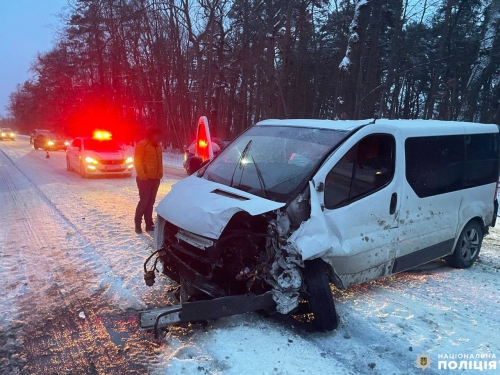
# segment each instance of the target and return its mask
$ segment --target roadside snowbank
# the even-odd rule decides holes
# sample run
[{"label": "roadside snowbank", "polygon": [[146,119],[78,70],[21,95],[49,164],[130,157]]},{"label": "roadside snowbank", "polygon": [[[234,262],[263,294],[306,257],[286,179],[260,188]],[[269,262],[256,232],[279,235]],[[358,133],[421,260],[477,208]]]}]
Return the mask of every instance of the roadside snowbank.
[{"label": "roadside snowbank", "polygon": [[167,165],[177,167],[183,167],[183,163],[184,155],[181,151],[177,150],[164,150],[163,155],[163,161],[164,165]]}]

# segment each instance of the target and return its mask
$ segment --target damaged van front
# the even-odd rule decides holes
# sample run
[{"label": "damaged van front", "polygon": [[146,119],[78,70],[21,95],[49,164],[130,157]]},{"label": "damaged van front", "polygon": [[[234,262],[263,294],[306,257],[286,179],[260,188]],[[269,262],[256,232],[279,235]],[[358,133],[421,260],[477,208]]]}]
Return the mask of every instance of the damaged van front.
[{"label": "damaged van front", "polygon": [[[271,293],[278,312],[284,314],[294,312],[301,299],[309,300],[317,327],[322,330],[336,328],[336,317],[327,277],[326,264],[320,260],[304,262],[319,257],[331,247],[327,231],[318,220],[321,216],[313,213],[321,210],[316,194],[311,194],[313,175],[337,147],[356,129],[364,123],[350,122],[307,121],[294,123],[268,120],[249,129],[229,145],[213,160],[193,175],[177,183],[157,207],[158,219],[155,235],[156,248],[163,250],[159,258],[165,274],[181,286],[180,296],[182,302],[211,299],[234,295]],[[311,297],[319,294],[320,300],[312,302]],[[320,306],[321,313],[314,310],[315,302]],[[331,124],[342,125],[336,129]]]}]

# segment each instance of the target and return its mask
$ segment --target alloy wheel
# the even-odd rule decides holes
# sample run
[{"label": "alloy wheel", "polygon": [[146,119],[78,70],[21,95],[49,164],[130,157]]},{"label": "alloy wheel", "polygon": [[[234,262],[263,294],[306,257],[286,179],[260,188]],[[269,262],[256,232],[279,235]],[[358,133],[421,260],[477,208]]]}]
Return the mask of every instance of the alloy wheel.
[{"label": "alloy wheel", "polygon": [[477,231],[473,228],[472,228],[465,232],[462,239],[461,248],[461,254],[462,258],[466,261],[471,261],[476,255],[478,251],[479,245],[479,235]]}]

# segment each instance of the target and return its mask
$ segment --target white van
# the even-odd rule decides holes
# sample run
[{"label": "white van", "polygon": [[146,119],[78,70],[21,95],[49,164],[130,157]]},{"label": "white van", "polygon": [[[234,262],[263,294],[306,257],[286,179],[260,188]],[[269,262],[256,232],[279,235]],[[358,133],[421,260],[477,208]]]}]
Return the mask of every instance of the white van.
[{"label": "white van", "polygon": [[329,282],[341,288],[394,274],[442,257],[453,267],[469,268],[478,257],[483,237],[495,223],[497,208],[496,194],[499,172],[499,128],[495,125],[427,120],[379,120],[355,121],[294,120],[265,120],[247,130],[226,147],[218,156],[193,175],[177,183],[157,207],[158,220],[155,238],[164,274],[181,284],[182,302],[254,293],[259,294],[271,292],[278,312],[285,314],[296,311],[300,299],[308,300],[316,327],[321,330],[336,329],[337,319]]}]

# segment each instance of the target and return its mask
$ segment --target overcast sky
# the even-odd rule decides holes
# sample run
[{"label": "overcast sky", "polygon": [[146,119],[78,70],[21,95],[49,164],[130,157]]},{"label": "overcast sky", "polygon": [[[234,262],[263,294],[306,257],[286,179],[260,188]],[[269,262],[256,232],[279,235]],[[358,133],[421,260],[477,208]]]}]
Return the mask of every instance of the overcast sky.
[{"label": "overcast sky", "polygon": [[5,107],[8,102],[8,96],[15,88],[17,84],[23,82],[30,77],[29,69],[30,65],[37,53],[49,50],[52,44],[54,27],[61,23],[57,16],[66,4],[66,0],[0,0],[0,114],[7,115]]}]

